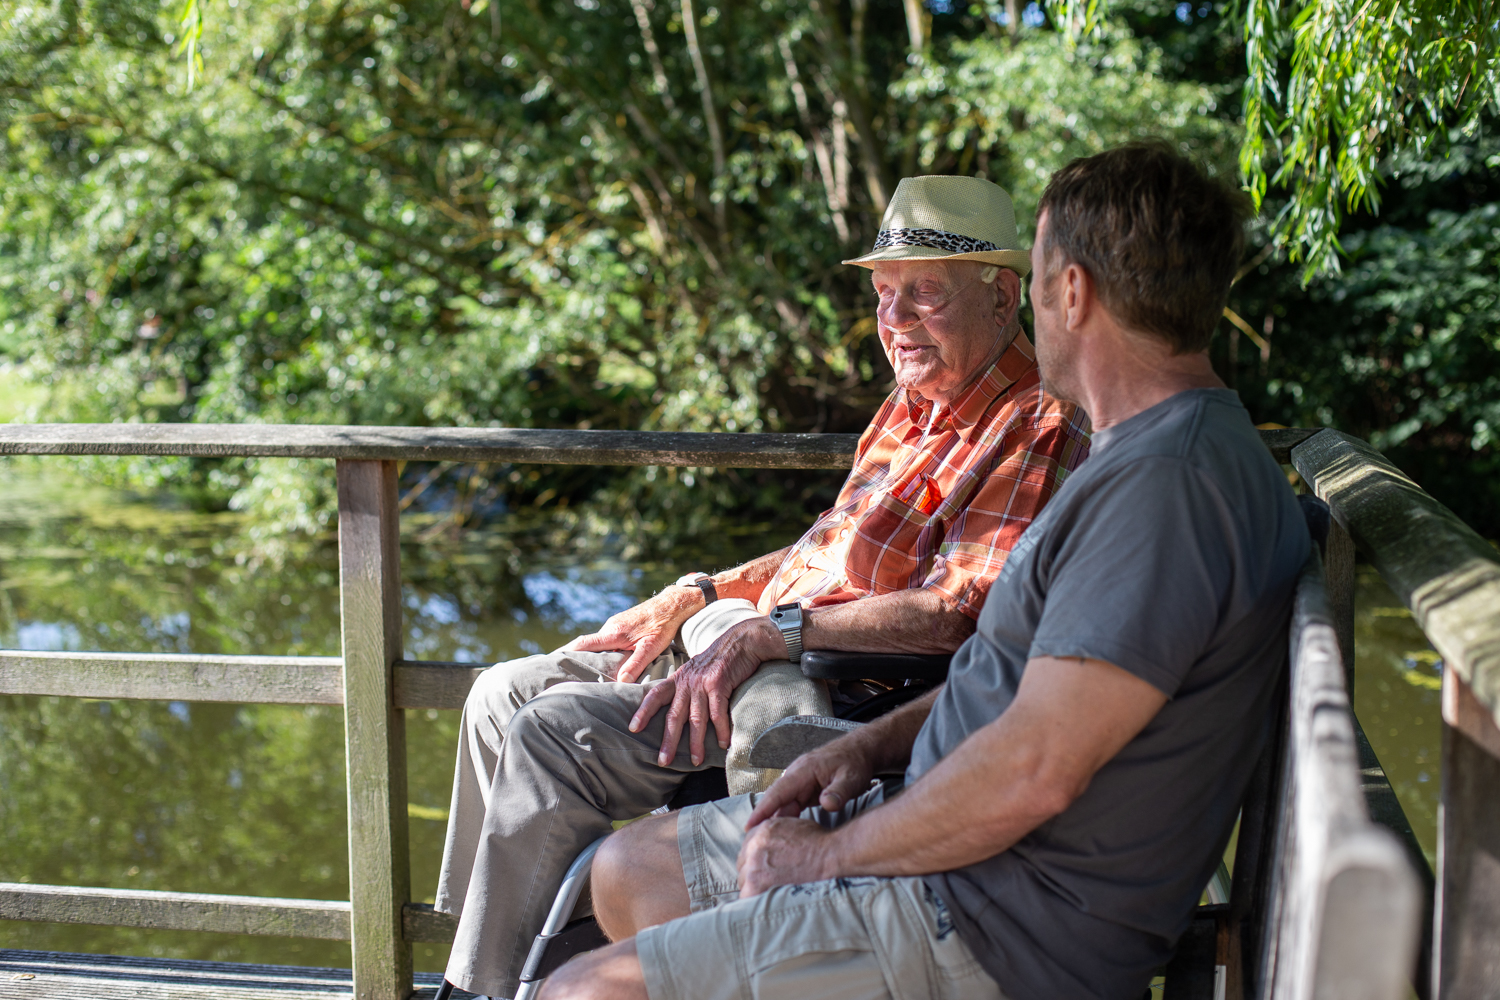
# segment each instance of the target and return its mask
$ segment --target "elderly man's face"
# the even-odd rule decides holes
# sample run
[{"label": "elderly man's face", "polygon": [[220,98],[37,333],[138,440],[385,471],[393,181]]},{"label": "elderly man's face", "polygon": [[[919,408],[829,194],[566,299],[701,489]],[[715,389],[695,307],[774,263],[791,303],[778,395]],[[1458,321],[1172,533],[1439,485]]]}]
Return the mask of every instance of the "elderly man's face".
[{"label": "elderly man's face", "polygon": [[998,352],[1004,330],[1015,313],[1020,281],[1013,271],[1001,269],[990,284],[979,280],[988,266],[972,261],[909,261],[876,264],[871,278],[879,300],[877,315],[880,340],[893,367],[898,385],[939,403],[947,403],[973,381]]}]

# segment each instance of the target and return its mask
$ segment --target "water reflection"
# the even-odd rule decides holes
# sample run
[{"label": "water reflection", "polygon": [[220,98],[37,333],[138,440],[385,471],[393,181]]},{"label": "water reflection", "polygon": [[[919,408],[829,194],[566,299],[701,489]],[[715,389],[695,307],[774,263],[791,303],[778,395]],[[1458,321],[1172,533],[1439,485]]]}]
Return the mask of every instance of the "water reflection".
[{"label": "water reflection", "polygon": [[1358,569],[1356,600],[1356,674],[1354,698],[1355,713],[1375,749],[1430,864],[1435,866],[1441,742],[1440,709],[1441,662],[1410,614],[1372,568],[1363,566]]},{"label": "water reflection", "polygon": [[[0,881],[335,899],[348,899],[342,718],[339,708],[0,696]],[[337,552],[330,542],[304,544],[279,564],[257,560],[241,542],[245,524],[234,514],[208,516],[137,501],[65,481],[12,475],[0,487],[0,648],[327,655],[338,654]],[[722,536],[711,552],[681,551],[670,561],[627,565],[607,550],[580,554],[517,518],[459,541],[402,545],[407,657],[487,662],[552,648],[659,588],[688,568],[726,565],[790,541],[775,532]],[[0,921],[0,947],[348,967],[348,946],[334,942]],[[430,902],[435,888],[451,782],[458,712],[408,712],[409,814],[414,897]],[[441,970],[447,948],[417,945],[418,969]]]},{"label": "water reflection", "polygon": [[[348,899],[341,713],[337,708],[0,696],[0,881]],[[337,551],[327,542],[306,544],[280,564],[257,561],[237,542],[244,525],[234,514],[207,516],[140,502],[68,482],[14,476],[0,487],[0,647],[326,655],[338,653]],[[548,649],[662,586],[685,569],[725,565],[789,542],[785,530],[721,537],[714,552],[680,552],[660,564],[628,564],[607,552],[579,554],[518,520],[454,543],[403,545],[403,597],[408,657],[485,662]],[[1435,850],[1438,755],[1438,662],[1410,617],[1372,571],[1361,569],[1358,588],[1356,709],[1430,858]],[[348,967],[349,951],[343,943],[0,921],[0,947]],[[413,895],[430,903],[441,853],[457,730],[457,712],[408,712],[409,811]],[[418,969],[441,970],[447,948],[417,945]]]}]

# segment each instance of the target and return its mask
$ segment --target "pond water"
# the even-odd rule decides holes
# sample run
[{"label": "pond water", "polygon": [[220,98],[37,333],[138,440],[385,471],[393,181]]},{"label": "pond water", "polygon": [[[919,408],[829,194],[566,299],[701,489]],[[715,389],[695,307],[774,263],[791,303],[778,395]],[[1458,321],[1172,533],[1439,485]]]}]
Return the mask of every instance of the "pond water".
[{"label": "pond water", "polygon": [[[0,881],[330,899],[348,899],[341,711],[336,708],[0,696]],[[32,465],[0,464],[0,648],[332,655],[339,653],[336,548],[327,541],[301,545],[278,562],[253,557],[240,516],[199,514],[31,473]],[[722,567],[790,542],[797,529],[759,527],[718,535],[708,546],[687,547],[655,562],[627,561],[607,545],[582,553],[517,519],[443,542],[415,542],[419,522],[408,517],[402,555],[407,657],[490,662],[557,646],[691,568]],[[1430,858],[1434,855],[1439,761],[1438,661],[1409,615],[1373,573],[1361,568],[1358,592],[1356,709]],[[345,943],[198,933],[0,921],[0,947],[348,967]],[[413,895],[431,903],[440,859],[457,733],[457,711],[408,711],[409,811]],[[448,949],[425,944],[414,947],[418,970],[441,971]]]}]

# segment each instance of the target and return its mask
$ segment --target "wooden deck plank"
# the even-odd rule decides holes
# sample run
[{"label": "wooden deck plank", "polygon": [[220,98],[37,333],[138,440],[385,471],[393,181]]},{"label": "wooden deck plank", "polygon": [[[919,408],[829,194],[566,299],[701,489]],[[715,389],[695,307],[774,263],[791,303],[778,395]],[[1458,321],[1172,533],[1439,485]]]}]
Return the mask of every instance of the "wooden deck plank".
[{"label": "wooden deck plank", "polygon": [[[208,996],[225,1000],[345,1000],[353,996],[350,970],[319,968],[0,949],[0,1000],[84,1000],[202,1000]],[[435,973],[417,973],[415,1000],[432,1000],[442,977]],[[454,1000],[471,1000],[473,994],[455,989]]]}]

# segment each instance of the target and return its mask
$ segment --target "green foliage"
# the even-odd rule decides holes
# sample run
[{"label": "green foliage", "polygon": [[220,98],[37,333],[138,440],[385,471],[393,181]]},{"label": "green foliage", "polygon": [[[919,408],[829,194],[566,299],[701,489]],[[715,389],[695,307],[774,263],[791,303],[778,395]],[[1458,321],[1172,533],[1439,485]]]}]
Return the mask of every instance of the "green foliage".
[{"label": "green foliage", "polygon": [[986,173],[1003,176],[1016,203],[1018,224],[1030,229],[1034,224],[1034,209],[1053,171],[1063,163],[1125,141],[1165,134],[1174,137],[1188,154],[1225,174],[1231,171],[1239,134],[1221,114],[1220,104],[1229,89],[1164,78],[1160,51],[1119,27],[1106,27],[1084,43],[1070,44],[1065,35],[1048,33],[1023,46],[994,45],[985,39],[953,43],[951,64],[927,64],[898,82],[896,92],[913,106],[923,108],[923,120],[909,138],[916,152],[914,172]]},{"label": "green foliage", "polygon": [[1422,159],[1443,155],[1452,129],[1471,137],[1479,131],[1483,115],[1500,110],[1500,5],[1490,0],[1299,0],[1285,5],[1278,0],[1248,0],[1244,8],[1247,71],[1245,86],[1245,140],[1240,161],[1253,195],[1263,199],[1270,183],[1290,192],[1272,230],[1294,259],[1305,261],[1304,277],[1338,268],[1340,222],[1346,210],[1378,210],[1379,190],[1391,158],[1410,154]]},{"label": "green foliage", "polygon": [[[982,13],[934,16],[930,44],[909,62],[902,3],[689,5],[635,0],[500,2],[474,17],[449,0],[213,4],[197,26],[206,69],[191,90],[171,50],[181,13],[143,0],[75,0],[22,8],[0,28],[0,343],[51,395],[36,419],[314,422],[725,430],[859,430],[888,388],[889,370],[875,340],[865,274],[838,261],[869,246],[897,177],[921,170],[979,172],[1016,191],[1024,216],[1043,178],[1068,159],[1137,133],[1163,134],[1227,166],[1234,134],[1219,108],[1223,89],[1160,79],[1156,47],[1115,25],[1072,50],[1046,26],[1009,35]],[[655,526],[719,506],[788,503],[780,477],[544,470],[539,478],[498,470],[508,502],[579,500],[607,486],[610,509]],[[254,461],[113,467],[126,482],[150,475],[193,486],[205,503],[261,510],[280,529],[316,529],[328,521],[327,469]]]},{"label": "green foliage", "polygon": [[1500,148],[1492,142],[1466,143],[1456,136],[1449,156],[1438,162],[1406,161],[1380,221],[1362,217],[1342,238],[1347,260],[1343,273],[1317,276],[1304,288],[1298,270],[1266,263],[1237,287],[1230,305],[1271,337],[1268,360],[1261,361],[1245,341],[1238,368],[1241,394],[1259,418],[1306,426],[1330,425],[1367,438],[1482,533],[1500,534],[1500,335]]}]

